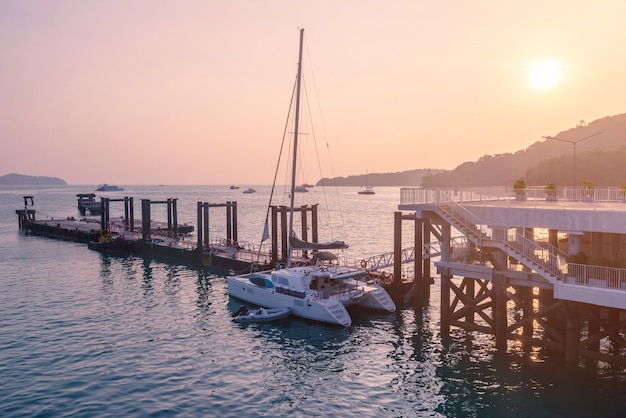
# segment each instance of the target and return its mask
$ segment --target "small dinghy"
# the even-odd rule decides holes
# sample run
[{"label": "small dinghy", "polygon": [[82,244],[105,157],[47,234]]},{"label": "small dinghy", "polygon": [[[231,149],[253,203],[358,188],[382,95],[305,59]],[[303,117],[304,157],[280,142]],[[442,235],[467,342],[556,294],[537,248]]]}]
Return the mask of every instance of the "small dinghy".
[{"label": "small dinghy", "polygon": [[290,314],[290,307],[276,308],[262,308],[249,310],[247,306],[243,305],[233,314],[235,322],[241,323],[264,322],[271,321],[284,318]]}]

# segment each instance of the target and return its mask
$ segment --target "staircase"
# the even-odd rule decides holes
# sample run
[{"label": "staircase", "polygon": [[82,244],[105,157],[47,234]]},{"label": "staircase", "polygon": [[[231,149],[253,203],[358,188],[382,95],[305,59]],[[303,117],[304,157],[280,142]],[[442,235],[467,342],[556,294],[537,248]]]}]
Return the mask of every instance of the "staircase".
[{"label": "staircase", "polygon": [[511,228],[505,225],[491,226],[487,227],[479,218],[457,202],[449,201],[438,206],[436,211],[440,216],[466,236],[468,240],[480,248],[496,248],[516,259],[525,266],[535,271],[553,284],[563,280],[567,266],[565,262],[566,254],[553,245],[546,243],[539,244],[516,231],[512,234]]}]

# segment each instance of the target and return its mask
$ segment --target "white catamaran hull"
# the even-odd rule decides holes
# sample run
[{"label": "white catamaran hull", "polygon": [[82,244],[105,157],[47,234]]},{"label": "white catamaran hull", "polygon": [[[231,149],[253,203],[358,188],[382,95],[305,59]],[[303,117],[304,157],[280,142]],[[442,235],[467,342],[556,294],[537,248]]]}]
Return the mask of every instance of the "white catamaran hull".
[{"label": "white catamaran hull", "polygon": [[315,300],[316,292],[310,292],[303,297],[297,297],[287,294],[278,292],[273,288],[260,287],[250,282],[247,275],[241,276],[231,276],[227,277],[228,291],[229,295],[250,303],[269,308],[275,308],[290,307],[292,315],[308,319],[326,323],[347,326],[351,325],[352,320],[344,305],[340,302],[336,300]]}]

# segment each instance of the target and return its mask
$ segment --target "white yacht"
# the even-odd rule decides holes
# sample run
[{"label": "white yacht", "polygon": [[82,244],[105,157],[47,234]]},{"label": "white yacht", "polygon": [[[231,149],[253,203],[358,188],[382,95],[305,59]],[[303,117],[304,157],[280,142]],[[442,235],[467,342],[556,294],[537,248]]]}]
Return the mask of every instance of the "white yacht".
[{"label": "white yacht", "polygon": [[[317,321],[345,326],[351,325],[352,320],[346,308],[355,305],[392,312],[396,310],[395,304],[383,287],[365,281],[365,270],[357,268],[345,267],[332,264],[336,257],[331,253],[321,250],[342,249],[349,247],[342,241],[324,243],[311,243],[300,240],[293,234],[294,199],[296,174],[296,162],[298,134],[298,102],[300,95],[301,71],[303,36],[303,29],[300,29],[300,51],[297,76],[295,116],[294,146],[292,166],[290,215],[287,265],[283,268],[277,266],[274,270],[227,276],[227,282],[229,295],[266,308],[289,308],[292,315]],[[313,265],[293,266],[291,262],[293,251],[310,251],[313,256]]]}]

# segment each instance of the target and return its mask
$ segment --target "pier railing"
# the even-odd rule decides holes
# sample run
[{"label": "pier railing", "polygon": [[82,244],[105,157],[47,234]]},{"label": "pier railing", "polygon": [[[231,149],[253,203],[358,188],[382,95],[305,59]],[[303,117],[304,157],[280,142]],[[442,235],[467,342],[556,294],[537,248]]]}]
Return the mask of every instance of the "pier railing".
[{"label": "pier railing", "polygon": [[564,278],[565,283],[592,287],[625,290],[626,292],[626,269],[609,267],[571,263],[568,265],[567,274]]},{"label": "pier railing", "polygon": [[507,187],[498,187],[468,188],[443,189],[439,188],[400,188],[400,205],[423,204],[438,204],[442,203],[439,199],[445,195],[445,201],[452,200],[458,202],[471,202],[511,200],[534,201],[544,201],[559,204],[567,205],[573,202],[578,203],[626,203],[626,189],[619,187],[610,187],[590,188],[565,186],[554,189],[547,189],[543,187],[529,187],[522,191]]}]

